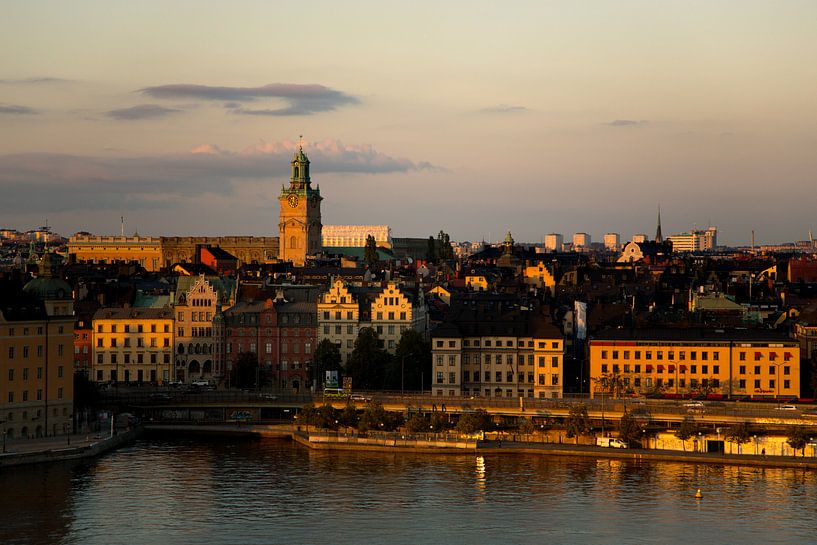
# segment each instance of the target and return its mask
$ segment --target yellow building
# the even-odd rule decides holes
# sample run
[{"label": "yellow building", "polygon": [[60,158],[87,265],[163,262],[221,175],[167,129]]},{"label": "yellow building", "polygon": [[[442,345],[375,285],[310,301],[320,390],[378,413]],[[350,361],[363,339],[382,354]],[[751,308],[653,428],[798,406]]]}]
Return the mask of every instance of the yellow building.
[{"label": "yellow building", "polygon": [[739,329],[645,329],[627,330],[621,329],[601,333],[589,341],[591,396],[597,396],[604,392],[615,396],[659,394],[676,396],[697,395],[722,395],[728,397],[749,396],[755,398],[800,397],[800,349],[797,341],[771,331]]},{"label": "yellow building", "polygon": [[280,211],[279,222],[279,260],[290,261],[296,266],[304,266],[307,256],[314,256],[321,251],[321,198],[319,188],[312,189],[309,168],[310,162],[301,148],[291,162],[291,172],[290,187],[282,188],[279,198]]},{"label": "yellow building", "polygon": [[173,312],[168,308],[103,308],[96,312],[93,319],[93,357],[91,379],[100,382],[137,382],[165,383],[171,380],[173,365],[174,327]]},{"label": "yellow building", "polygon": [[547,289],[551,295],[555,295],[555,280],[549,269],[541,262],[533,265],[529,265],[525,267],[523,272],[524,276],[524,282],[526,285],[535,287],[539,289]]},{"label": "yellow building", "polygon": [[69,238],[68,251],[75,261],[81,263],[100,263],[137,262],[148,271],[159,271],[165,264],[163,259],[161,241],[160,237],[126,236],[108,236],[76,235]]},{"label": "yellow building", "polygon": [[563,366],[564,344],[561,332],[551,324],[549,319],[535,310],[530,311],[513,308],[506,311],[496,311],[501,305],[491,305],[491,301],[475,301],[474,305],[464,304],[453,309],[445,321],[432,331],[432,395],[440,397],[464,396],[505,398],[561,398],[563,391]]},{"label": "yellow building", "polygon": [[61,435],[71,431],[73,403],[73,366],[74,320],[70,286],[56,275],[57,256],[47,253],[40,264],[38,277],[28,282],[21,291],[18,286],[0,285],[0,423],[0,431],[9,439]]},{"label": "yellow building", "polygon": [[427,338],[428,318],[423,292],[410,293],[394,282],[390,282],[384,287],[379,286],[362,288],[348,286],[341,280],[335,280],[329,290],[320,297],[317,307],[318,315],[318,341],[328,339],[339,347],[343,365],[347,362],[351,354],[360,329],[364,327],[370,327],[376,332],[386,351],[393,354],[404,331],[414,329]]}]

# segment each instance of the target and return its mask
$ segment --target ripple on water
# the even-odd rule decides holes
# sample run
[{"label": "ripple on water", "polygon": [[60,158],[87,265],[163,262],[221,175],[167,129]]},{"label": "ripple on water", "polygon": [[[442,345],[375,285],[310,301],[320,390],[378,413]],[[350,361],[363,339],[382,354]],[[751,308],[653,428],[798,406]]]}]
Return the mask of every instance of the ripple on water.
[{"label": "ripple on water", "polygon": [[[817,478],[805,471],[512,455],[492,456],[449,456],[310,451],[283,441],[200,442],[185,440],[144,440],[85,465],[26,468],[0,474],[0,489],[4,491],[0,513],[0,543],[6,545],[52,543],[91,545],[148,544],[387,543],[391,545],[427,543],[583,543],[812,543],[817,525],[813,498],[817,497]],[[704,490],[704,501],[693,498],[696,488]]]}]

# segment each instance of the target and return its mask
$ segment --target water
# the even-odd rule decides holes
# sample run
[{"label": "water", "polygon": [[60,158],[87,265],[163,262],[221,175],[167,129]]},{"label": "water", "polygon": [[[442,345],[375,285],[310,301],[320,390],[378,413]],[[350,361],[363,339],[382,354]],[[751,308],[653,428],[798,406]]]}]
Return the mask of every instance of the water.
[{"label": "water", "polygon": [[[0,544],[30,544],[127,545],[150,544],[483,544],[747,543],[814,543],[817,539],[817,474],[803,470],[705,466],[670,463],[643,463],[521,455],[420,455],[312,451],[281,440],[210,441],[147,439],[96,460],[79,465],[57,465],[10,469],[0,472]],[[693,498],[698,487],[706,494],[703,500]]]}]

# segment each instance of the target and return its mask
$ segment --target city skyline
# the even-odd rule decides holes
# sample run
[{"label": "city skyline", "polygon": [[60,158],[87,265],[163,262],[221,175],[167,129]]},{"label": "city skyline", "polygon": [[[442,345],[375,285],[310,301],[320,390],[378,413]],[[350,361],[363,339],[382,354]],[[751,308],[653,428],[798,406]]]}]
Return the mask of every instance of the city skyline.
[{"label": "city skyline", "polygon": [[390,224],[396,236],[428,236],[445,229],[453,240],[500,240],[509,229],[518,241],[541,242],[546,233],[589,232],[597,242],[607,232],[653,234],[660,203],[664,236],[716,224],[721,244],[749,244],[753,228],[758,243],[804,240],[815,226],[809,196],[816,164],[811,148],[817,116],[811,89],[817,78],[811,58],[817,49],[811,30],[817,20],[817,5],[794,1],[772,5],[760,2],[652,3],[633,1],[615,5],[523,4],[514,8],[458,3],[379,10],[374,3],[296,5],[159,3],[114,6],[90,1],[67,5],[56,2],[13,6],[0,26],[0,170],[0,206],[4,227],[31,228],[46,221],[66,236],[78,230],[117,235],[122,215],[130,232],[148,235],[277,235],[277,194],[288,179],[289,161],[303,133],[315,184],[322,186],[325,224]]}]

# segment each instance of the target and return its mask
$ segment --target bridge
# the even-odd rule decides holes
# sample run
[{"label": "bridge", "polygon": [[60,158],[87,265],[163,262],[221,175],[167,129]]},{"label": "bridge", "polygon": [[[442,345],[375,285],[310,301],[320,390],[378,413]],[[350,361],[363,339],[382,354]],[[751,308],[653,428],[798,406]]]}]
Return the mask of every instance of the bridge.
[{"label": "bridge", "polygon": [[101,399],[103,404],[116,407],[121,411],[137,412],[147,420],[171,422],[227,422],[242,421],[265,422],[292,420],[304,405],[310,403],[317,405],[329,404],[340,410],[350,404],[362,411],[370,402],[379,401],[386,410],[405,414],[441,412],[456,415],[483,409],[500,424],[512,425],[521,417],[531,420],[534,425],[550,425],[563,421],[575,405],[584,404],[592,421],[615,424],[628,411],[647,429],[675,428],[686,418],[692,418],[698,425],[712,428],[746,422],[769,429],[783,429],[792,425],[817,426],[817,409],[814,405],[780,406],[770,403],[718,401],[703,401],[701,407],[689,407],[681,400],[487,398],[455,397],[440,398],[421,393],[377,392],[357,392],[349,396],[344,396],[262,390],[252,391],[230,390],[178,390],[174,389],[152,390],[132,389],[127,391],[106,392]]}]

